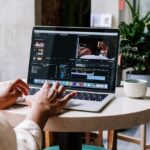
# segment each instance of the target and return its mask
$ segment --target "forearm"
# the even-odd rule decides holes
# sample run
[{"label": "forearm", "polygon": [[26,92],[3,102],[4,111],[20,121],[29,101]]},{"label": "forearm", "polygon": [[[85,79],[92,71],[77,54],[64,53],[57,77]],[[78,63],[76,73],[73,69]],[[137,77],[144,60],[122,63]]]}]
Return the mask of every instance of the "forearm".
[{"label": "forearm", "polygon": [[3,99],[0,98],[0,109],[4,109],[6,107],[6,103],[4,103]]},{"label": "forearm", "polygon": [[7,100],[4,98],[0,98],[0,109],[4,109],[12,105],[17,101],[13,99],[14,100]]}]

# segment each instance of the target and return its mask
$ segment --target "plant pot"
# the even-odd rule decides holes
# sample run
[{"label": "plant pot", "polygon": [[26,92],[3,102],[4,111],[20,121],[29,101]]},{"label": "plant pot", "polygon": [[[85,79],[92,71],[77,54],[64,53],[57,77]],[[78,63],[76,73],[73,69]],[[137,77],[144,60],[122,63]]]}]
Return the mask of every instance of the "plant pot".
[{"label": "plant pot", "polygon": [[148,87],[150,87],[150,75],[137,74],[127,73],[127,79],[141,79],[149,81],[148,82]]}]

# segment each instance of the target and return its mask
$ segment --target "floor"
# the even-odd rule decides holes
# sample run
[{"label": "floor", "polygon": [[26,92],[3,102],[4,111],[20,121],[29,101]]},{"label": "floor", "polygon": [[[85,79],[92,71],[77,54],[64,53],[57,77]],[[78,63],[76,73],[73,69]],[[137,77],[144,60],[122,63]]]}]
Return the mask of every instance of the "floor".
[{"label": "floor", "polygon": [[[127,141],[118,140],[117,143],[117,150],[140,150],[140,145],[132,143],[126,142]],[[139,137],[140,135],[139,128],[137,127],[135,127],[133,128],[121,131],[121,133],[125,133],[124,134],[136,137]],[[148,123],[147,126],[147,139],[146,137],[147,141],[147,144],[150,144],[150,123]],[[105,136],[106,137],[108,136],[106,135],[105,134],[107,134],[108,133],[104,133],[104,134],[104,142],[105,148],[107,144]]]}]

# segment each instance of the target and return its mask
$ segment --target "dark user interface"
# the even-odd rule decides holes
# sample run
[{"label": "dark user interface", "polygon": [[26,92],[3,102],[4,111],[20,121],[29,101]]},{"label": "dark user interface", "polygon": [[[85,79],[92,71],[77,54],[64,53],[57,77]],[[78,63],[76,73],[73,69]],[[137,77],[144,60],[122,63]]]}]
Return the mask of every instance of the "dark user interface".
[{"label": "dark user interface", "polygon": [[75,33],[67,32],[55,33],[50,31],[46,32],[43,32],[39,30],[35,30],[33,33],[31,49],[30,63],[29,67],[28,82],[32,84],[42,85],[46,80],[51,84],[57,81],[66,87],[74,89],[84,88],[86,90],[90,89],[96,91],[96,90],[103,91],[107,91],[107,92],[111,91],[115,88],[116,64],[117,58],[115,57],[117,52],[117,35],[112,36],[108,35],[94,35],[89,33],[87,35],[83,32],[79,33],[73,32]]}]

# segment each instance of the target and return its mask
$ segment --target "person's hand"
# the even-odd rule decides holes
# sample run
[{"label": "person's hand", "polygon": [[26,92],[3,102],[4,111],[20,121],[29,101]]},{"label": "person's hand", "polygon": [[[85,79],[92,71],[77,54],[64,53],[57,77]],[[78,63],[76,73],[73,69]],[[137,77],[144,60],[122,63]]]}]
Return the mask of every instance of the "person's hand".
[{"label": "person's hand", "polygon": [[0,109],[6,108],[12,105],[16,102],[17,98],[22,96],[24,93],[24,95],[28,95],[29,86],[24,82],[20,79],[15,79],[17,80],[12,81],[1,89],[0,92]]},{"label": "person's hand", "polygon": [[41,88],[39,92],[32,96],[27,96],[26,99],[27,102],[31,108],[31,112],[30,113],[26,118],[34,121],[39,124],[41,128],[43,128],[47,120],[50,116],[55,114],[59,112],[63,109],[67,102],[76,95],[76,93],[75,91],[70,93],[70,94],[65,95],[65,96],[63,95],[64,91],[65,90],[63,86],[59,85],[59,84],[57,81],[52,87],[47,83],[44,84],[42,88]]},{"label": "person's hand", "polygon": [[85,47],[81,48],[80,48],[78,52],[78,56],[79,58],[85,55],[91,55],[92,54],[91,49],[87,48],[83,48]]},{"label": "person's hand", "polygon": [[57,82],[51,87],[50,86],[48,83],[44,83],[43,87],[34,95],[33,96],[29,95],[26,98],[26,100],[28,104],[30,107],[34,107],[38,105],[42,106],[43,109],[47,109],[49,110],[49,114],[51,115],[57,113],[64,108],[64,107],[69,100],[74,97],[76,92],[72,92],[69,94],[65,96],[62,95],[64,95],[64,91],[65,91],[64,87]]}]

